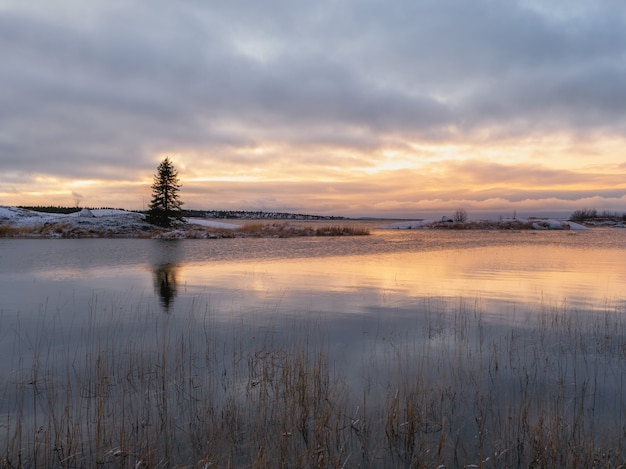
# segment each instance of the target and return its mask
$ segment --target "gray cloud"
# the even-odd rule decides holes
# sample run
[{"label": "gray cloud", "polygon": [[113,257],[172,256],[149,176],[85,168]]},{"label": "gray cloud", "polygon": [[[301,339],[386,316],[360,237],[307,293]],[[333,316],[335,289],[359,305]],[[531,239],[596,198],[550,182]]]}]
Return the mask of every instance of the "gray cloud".
[{"label": "gray cloud", "polygon": [[542,2],[481,0],[469,2],[463,0],[314,2],[306,4],[284,0],[213,2],[90,2],[88,7],[68,0],[49,8],[44,2],[22,6],[0,5],[0,162],[10,173],[65,175],[82,178],[133,179],[153,169],[155,155],[175,149],[194,149],[217,158],[241,159],[242,165],[252,157],[231,151],[270,141],[291,148],[337,147],[367,153],[389,145],[397,147],[412,139],[465,141],[479,135],[491,139],[536,133],[605,133],[626,137],[626,59],[626,15],[620,2],[577,2],[577,7],[547,8]]}]

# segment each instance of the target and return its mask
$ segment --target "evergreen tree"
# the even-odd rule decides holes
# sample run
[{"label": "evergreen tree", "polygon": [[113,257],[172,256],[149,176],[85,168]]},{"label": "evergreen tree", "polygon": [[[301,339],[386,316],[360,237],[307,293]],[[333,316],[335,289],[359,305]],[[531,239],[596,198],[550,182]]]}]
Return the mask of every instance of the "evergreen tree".
[{"label": "evergreen tree", "polygon": [[157,173],[154,177],[154,182],[152,186],[152,199],[150,203],[146,221],[152,224],[164,227],[171,227],[174,220],[182,221],[182,208],[183,202],[180,201],[178,192],[181,186],[179,183],[178,173],[167,156],[158,166]]}]

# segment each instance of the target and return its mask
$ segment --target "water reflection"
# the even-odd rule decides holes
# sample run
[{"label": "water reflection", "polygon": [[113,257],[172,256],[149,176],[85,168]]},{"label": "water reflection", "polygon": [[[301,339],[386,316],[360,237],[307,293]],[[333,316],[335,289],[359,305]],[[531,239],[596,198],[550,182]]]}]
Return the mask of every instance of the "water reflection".
[{"label": "water reflection", "polygon": [[287,313],[320,311],[334,314],[363,313],[372,308],[405,307],[433,297],[473,301],[479,298],[488,313],[501,315],[529,304],[566,304],[575,309],[606,309],[607,305],[621,304],[626,276],[626,270],[622,262],[617,261],[616,249],[585,248],[567,246],[511,243],[504,246],[499,244],[474,248],[332,257],[240,262],[235,263],[213,262],[211,269],[206,262],[186,263],[180,276],[190,292],[200,295],[211,285],[211,302],[217,313],[230,314],[234,303],[243,311],[265,305],[270,313],[281,310]]},{"label": "water reflection", "polygon": [[152,264],[154,287],[159,299],[160,304],[167,313],[172,306],[178,290],[178,275],[180,268],[180,263],[182,254],[180,240],[154,240],[155,243],[152,252],[153,264]]},{"label": "water reflection", "polygon": [[172,304],[177,292],[177,273],[179,266],[172,264],[162,264],[164,265],[155,266],[154,271],[154,281],[155,289],[159,297],[160,303],[163,308],[168,311]]},{"label": "water reflection", "polygon": [[[383,406],[390,406],[394,415],[410,415],[397,402],[416,402],[427,425],[442,425],[434,432],[418,430],[432,448],[469,448],[474,441],[500,442],[489,435],[513,435],[500,447],[513,449],[535,429],[552,434],[552,429],[583,429],[581,447],[593,447],[597,436],[619,438],[616,454],[623,454],[623,382],[626,305],[624,297],[626,230],[582,233],[499,233],[383,232],[367,238],[313,239],[156,240],[0,240],[0,357],[0,380],[3,384],[2,412],[8,422],[0,436],[0,446],[32,447],[32,434],[41,442],[61,440],[54,417],[60,415],[84,429],[90,445],[93,420],[84,412],[98,391],[111,409],[129,409],[124,412],[110,412],[102,427],[123,436],[139,414],[158,435],[189,435],[189,440],[170,439],[180,448],[193,447],[208,434],[220,437],[222,430],[196,426],[197,416],[222,413],[224,403],[238,403],[249,397],[252,409],[265,409],[258,402],[278,395],[280,409],[292,409],[283,396],[292,396],[277,385],[283,377],[304,376],[309,362],[322,369],[316,350],[323,350],[339,381],[328,380],[330,401],[344,416],[352,415],[352,424],[332,426],[347,430],[351,436],[339,435],[334,441],[346,441],[345,454],[358,455],[410,427],[401,420],[389,428]],[[282,421],[232,407],[247,422],[278,422],[283,430]],[[377,461],[398,467],[409,466],[376,454],[360,465]],[[175,386],[161,386],[173,376],[187,376]],[[192,418],[179,433],[175,417]],[[237,432],[222,448],[237,440],[254,447]],[[23,407],[24,395],[30,395],[34,405]],[[501,466],[528,466],[519,459]],[[172,428],[150,422],[175,422]],[[274,434],[274,428],[262,427],[263,434]],[[99,448],[88,448],[85,454],[95,454]],[[129,378],[110,382],[115,375]],[[140,434],[128,440],[144,441]],[[364,443],[359,435],[372,435]]]}]

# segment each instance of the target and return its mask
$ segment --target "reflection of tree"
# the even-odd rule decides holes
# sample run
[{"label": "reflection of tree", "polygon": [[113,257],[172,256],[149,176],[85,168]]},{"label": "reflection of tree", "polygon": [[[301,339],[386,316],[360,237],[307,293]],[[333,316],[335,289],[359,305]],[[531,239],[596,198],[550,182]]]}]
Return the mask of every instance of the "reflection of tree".
[{"label": "reflection of tree", "polygon": [[154,282],[155,288],[159,296],[160,302],[163,307],[168,311],[177,293],[177,284],[176,277],[178,269],[178,266],[174,264],[162,264],[154,267]]},{"label": "reflection of tree", "polygon": [[154,240],[153,247],[151,254],[153,276],[156,293],[158,294],[161,305],[167,312],[172,305],[177,292],[177,275],[181,265],[181,252],[182,246],[179,240]]}]

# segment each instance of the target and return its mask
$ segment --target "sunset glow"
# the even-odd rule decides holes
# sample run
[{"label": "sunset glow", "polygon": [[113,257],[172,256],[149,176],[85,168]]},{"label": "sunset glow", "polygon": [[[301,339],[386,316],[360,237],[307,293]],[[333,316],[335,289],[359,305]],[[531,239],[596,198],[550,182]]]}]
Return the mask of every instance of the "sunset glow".
[{"label": "sunset glow", "polygon": [[553,4],[523,0],[509,2],[452,0],[409,2],[318,2],[306,5],[278,0],[263,3],[231,2],[209,4],[186,2],[114,3],[97,0],[86,5],[64,0],[50,8],[45,0],[24,3],[0,0],[0,49],[3,59],[0,81],[0,205],[75,205],[144,209],[157,164],[168,155],[179,171],[185,208],[282,211],[331,215],[424,218],[443,215],[463,206],[472,218],[517,215],[565,215],[583,207],[626,212],[626,15],[620,2],[583,1]]}]

